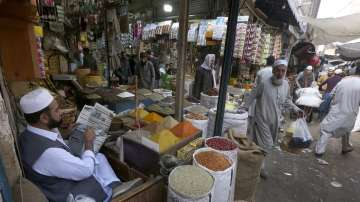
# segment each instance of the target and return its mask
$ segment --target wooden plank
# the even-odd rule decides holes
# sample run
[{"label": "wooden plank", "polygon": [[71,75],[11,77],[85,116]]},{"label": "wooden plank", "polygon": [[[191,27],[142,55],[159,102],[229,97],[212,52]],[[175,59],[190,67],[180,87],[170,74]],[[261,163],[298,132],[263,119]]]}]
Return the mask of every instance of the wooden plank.
[{"label": "wooden plank", "polygon": [[154,202],[165,202],[166,192],[164,180],[160,175],[154,178],[150,178],[135,169],[131,168],[124,163],[119,161],[117,157],[112,151],[108,149],[103,147],[101,152],[104,153],[115,172],[122,180],[128,181],[137,178],[142,178],[145,182],[141,185],[113,199],[112,198],[112,202]]},{"label": "wooden plank", "polygon": [[0,29],[0,58],[2,59],[4,72],[5,76],[7,80],[15,81],[19,81],[32,80],[35,78],[39,78],[40,74],[39,68],[36,60],[37,56],[36,47],[36,41],[33,28],[33,24],[29,23],[20,23],[19,20],[12,20],[1,18],[0,23],[0,27],[5,27],[2,29]]},{"label": "wooden plank", "polygon": [[18,159],[15,151],[13,134],[9,123],[8,114],[8,110],[5,106],[4,99],[3,101],[2,93],[0,93],[0,152],[1,158],[3,162],[7,178],[9,183],[11,187],[14,185],[21,175],[21,171]]},{"label": "wooden plank", "polygon": [[133,190],[113,199],[112,202],[161,202],[165,202],[166,200],[166,192],[164,183],[162,177],[159,177],[152,179],[142,185],[138,187],[133,189]]}]

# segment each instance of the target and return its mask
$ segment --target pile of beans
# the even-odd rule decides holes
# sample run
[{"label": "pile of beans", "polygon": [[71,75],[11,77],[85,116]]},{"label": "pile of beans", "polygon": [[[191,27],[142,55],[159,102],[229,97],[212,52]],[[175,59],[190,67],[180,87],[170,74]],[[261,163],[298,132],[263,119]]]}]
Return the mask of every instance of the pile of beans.
[{"label": "pile of beans", "polygon": [[202,196],[208,193],[212,189],[214,182],[214,180],[212,176],[204,170],[198,167],[190,165],[186,165],[184,166],[179,166],[170,174],[169,179],[169,186],[178,193],[180,193],[185,196],[193,198],[197,198]]},{"label": "pile of beans", "polygon": [[233,150],[237,148],[236,144],[227,139],[223,138],[211,138],[206,141],[206,145],[207,145],[212,148],[217,150],[224,151],[228,151]]},{"label": "pile of beans", "polygon": [[203,151],[205,152],[201,152],[195,155],[195,158],[198,163],[203,166],[210,170],[215,171],[223,171],[230,167],[231,166],[231,162],[226,158],[226,156],[218,152],[214,151]]}]

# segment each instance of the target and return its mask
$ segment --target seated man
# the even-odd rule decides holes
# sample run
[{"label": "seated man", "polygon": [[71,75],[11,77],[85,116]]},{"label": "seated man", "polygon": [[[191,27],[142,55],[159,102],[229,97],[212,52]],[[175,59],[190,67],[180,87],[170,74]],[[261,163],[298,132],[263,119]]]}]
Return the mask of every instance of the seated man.
[{"label": "seated man", "polygon": [[[39,187],[50,201],[59,202],[65,202],[71,193],[75,197],[78,195],[84,195],[92,198],[99,202],[102,201],[109,201],[113,194],[112,187],[121,183],[115,174],[104,155],[99,153],[95,155],[93,151],[93,143],[95,136],[94,132],[89,127],[84,134],[85,150],[81,158],[72,155],[70,149],[64,142],[63,138],[57,128],[62,121],[60,109],[58,104],[49,91],[43,88],[39,88],[23,96],[20,101],[20,105],[28,124],[26,130],[21,134],[20,141],[20,148],[21,158],[25,172],[26,177]],[[125,185],[127,183],[122,183],[121,186]]]}]

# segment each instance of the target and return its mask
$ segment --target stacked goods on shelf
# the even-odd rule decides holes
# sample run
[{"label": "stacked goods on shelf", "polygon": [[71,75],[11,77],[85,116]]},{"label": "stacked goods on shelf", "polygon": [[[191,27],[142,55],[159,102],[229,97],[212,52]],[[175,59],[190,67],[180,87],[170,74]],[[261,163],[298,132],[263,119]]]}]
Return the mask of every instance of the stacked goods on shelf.
[{"label": "stacked goods on shelf", "polygon": [[274,43],[273,52],[273,56],[276,58],[280,58],[282,51],[282,38],[281,33],[277,33],[275,36]]},{"label": "stacked goods on shelf", "polygon": [[192,25],[191,23],[188,33],[188,42],[195,42],[197,41],[198,31],[199,24],[197,23],[193,23]]},{"label": "stacked goods on shelf", "polygon": [[170,39],[177,39],[178,37],[179,23],[173,23],[171,27],[170,35]]}]

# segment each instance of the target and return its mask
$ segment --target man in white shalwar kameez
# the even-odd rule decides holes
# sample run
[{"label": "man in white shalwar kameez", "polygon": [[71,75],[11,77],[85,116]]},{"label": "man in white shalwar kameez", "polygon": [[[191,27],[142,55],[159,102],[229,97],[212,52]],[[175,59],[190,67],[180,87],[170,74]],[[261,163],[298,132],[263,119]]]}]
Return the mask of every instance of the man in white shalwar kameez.
[{"label": "man in white shalwar kameez", "polygon": [[[247,109],[256,98],[256,102],[254,116],[252,125],[250,125],[252,134],[247,134],[257,144],[268,153],[270,152],[277,138],[280,126],[280,122],[282,111],[285,109],[289,109],[301,115],[303,115],[302,111],[293,103],[290,94],[288,82],[285,80],[285,76],[287,68],[287,60],[276,60],[273,66],[273,73],[271,77],[265,78],[252,90],[250,97],[244,105]],[[268,177],[263,166],[261,175],[264,178]]]},{"label": "man in white shalwar kameez", "polygon": [[47,89],[39,88],[28,93],[21,98],[20,103],[21,108],[28,123],[26,130],[21,134],[20,143],[20,153],[26,177],[39,187],[45,195],[49,201],[62,202],[66,201],[68,197],[75,197],[84,195],[93,199],[98,202],[105,201],[110,201],[113,196],[122,192],[134,185],[135,181],[127,183],[120,183],[119,179],[115,174],[104,155],[93,152],[93,142],[95,138],[94,132],[89,128],[84,133],[84,152],[81,157],[74,156],[57,128],[60,124],[62,119],[61,111],[57,102]]},{"label": "man in white shalwar kameez", "polygon": [[360,68],[357,67],[356,76],[351,76],[343,78],[332,91],[333,97],[332,103],[329,112],[321,123],[320,126],[320,137],[316,144],[315,153],[316,157],[321,157],[325,152],[326,148],[329,138],[334,137],[342,137],[342,153],[345,154],[352,151],[353,149],[349,142],[349,138],[351,131],[354,127],[360,103]]},{"label": "man in white shalwar kameez", "polygon": [[[261,69],[257,72],[254,84],[255,84],[254,88],[255,87],[261,83],[263,79],[266,79],[271,77],[273,68],[272,65],[274,64],[275,60],[273,56],[269,56],[267,59],[267,62],[265,67]],[[254,120],[255,107],[256,103],[256,99],[255,98],[252,102],[251,106],[249,106],[248,114],[249,114],[248,120],[248,124],[251,125],[253,124]],[[248,127],[247,133],[250,134],[252,134],[252,127]]]}]

